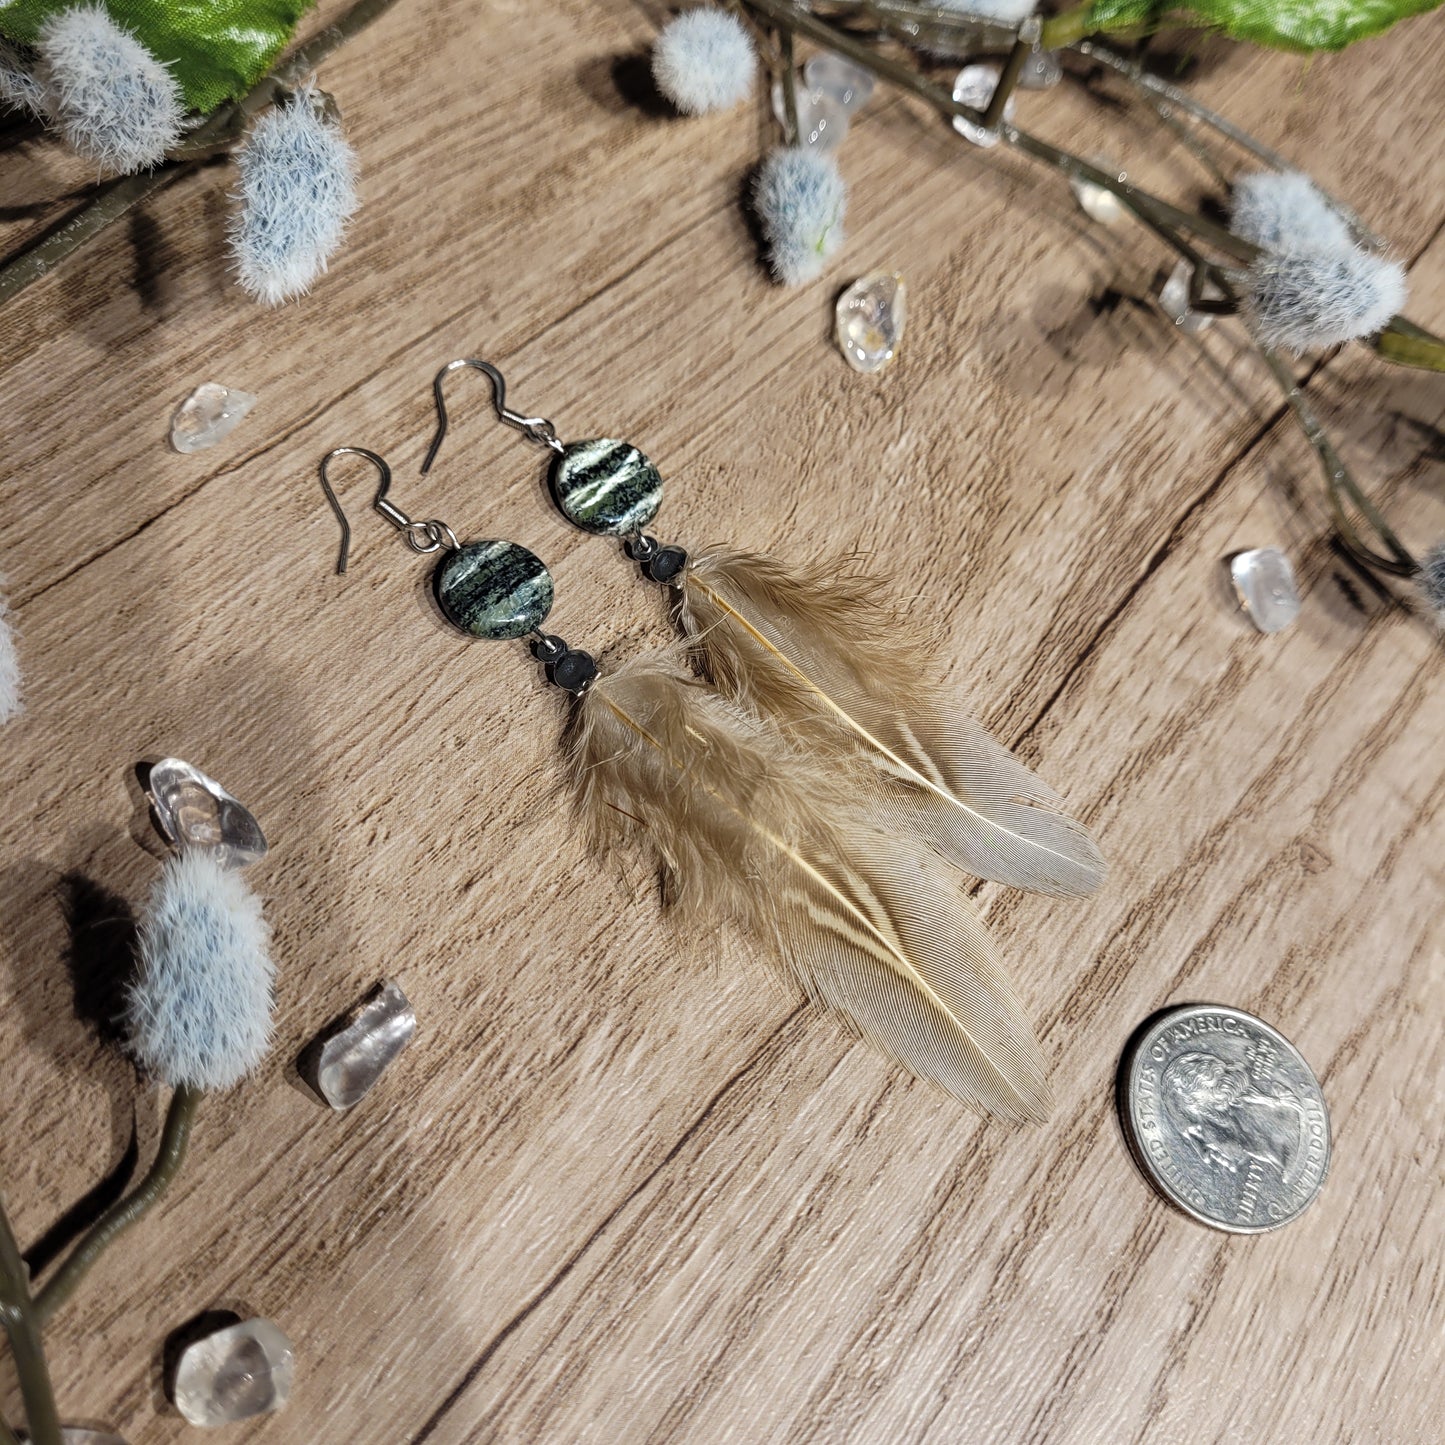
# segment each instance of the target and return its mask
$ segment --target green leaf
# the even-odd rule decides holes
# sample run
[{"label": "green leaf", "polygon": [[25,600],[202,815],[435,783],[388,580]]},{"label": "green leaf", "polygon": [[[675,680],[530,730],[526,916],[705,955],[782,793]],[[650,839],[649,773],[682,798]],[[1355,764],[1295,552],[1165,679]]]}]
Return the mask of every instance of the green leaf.
[{"label": "green leaf", "polygon": [[[316,0],[106,0],[104,8],[120,26],[134,34],[157,58],[169,66],[180,85],[188,108],[207,114],[224,101],[243,95],[269,68],[289,40],[301,16]],[[24,44],[33,44],[45,19],[76,6],[78,0],[0,0],[0,36]]]},{"label": "green leaf", "polygon": [[1378,35],[1400,20],[1438,7],[1443,0],[1190,0],[1186,8],[1234,38],[1274,48],[1299,51],[1340,50],[1351,43]]}]

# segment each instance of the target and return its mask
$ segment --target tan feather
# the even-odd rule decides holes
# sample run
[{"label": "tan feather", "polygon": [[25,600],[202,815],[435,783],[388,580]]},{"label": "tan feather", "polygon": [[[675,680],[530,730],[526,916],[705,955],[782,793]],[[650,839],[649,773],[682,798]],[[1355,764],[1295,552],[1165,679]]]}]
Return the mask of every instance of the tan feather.
[{"label": "tan feather", "polygon": [[852,1029],[917,1075],[974,1105],[1012,1119],[1042,1121],[1051,1105],[1043,1060],[1023,1011],[1001,972],[991,939],[971,904],[928,851],[880,831],[856,815],[846,779],[791,745],[773,728],[700,683],[686,669],[681,648],[636,659],[600,676],[579,701],[566,751],[583,813],[599,842],[641,833],[650,841],[670,877],[672,897],[697,920],[740,920],[774,944],[788,972],[814,999],[837,1010]]},{"label": "tan feather", "polygon": [[915,832],[948,860],[972,875],[1047,893],[1078,897],[1095,891],[1104,879],[1105,863],[1088,831],[1062,812],[1055,792],[965,713],[937,697],[928,680],[939,669],[913,627],[882,604],[878,583],[840,563],[790,570],[766,557],[714,549],[691,559],[683,578],[682,619],[710,677],[738,703],[778,720],[809,747],[844,750],[867,759],[883,782],[874,803],[880,821],[901,832]]}]

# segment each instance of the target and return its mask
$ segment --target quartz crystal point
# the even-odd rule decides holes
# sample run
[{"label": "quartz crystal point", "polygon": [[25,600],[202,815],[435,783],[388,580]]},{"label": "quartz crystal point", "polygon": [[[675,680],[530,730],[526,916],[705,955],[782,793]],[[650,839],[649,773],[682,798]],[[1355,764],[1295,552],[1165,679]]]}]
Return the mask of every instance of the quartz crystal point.
[{"label": "quartz crystal point", "polygon": [[863,373],[878,373],[891,362],[902,337],[906,321],[906,290],[902,276],[891,272],[877,272],[863,277],[845,290],[836,304],[836,341],[851,367]]},{"label": "quartz crystal point", "polygon": [[399,986],[393,980],[384,980],[361,1005],[354,1009],[336,1030],[322,1035],[306,1050],[304,1071],[312,1076],[312,1084],[325,1101],[338,1112],[350,1109],[366,1095],[414,1037],[417,1024],[415,1013]]},{"label": "quartz crystal point", "polygon": [[1238,552],[1229,559],[1230,574],[1242,609],[1261,632],[1275,633],[1290,625],[1298,616],[1301,606],[1291,562],[1278,548],[1268,547]]},{"label": "quartz crystal point", "polygon": [[220,1329],[187,1346],[178,1360],[173,1387],[173,1400],[180,1413],[194,1426],[213,1427],[280,1410],[288,1401],[293,1382],[294,1360],[291,1342],[275,1324],[263,1318],[255,1318]]},{"label": "quartz crystal point", "polygon": [[[997,64],[978,63],[965,66],[956,77],[951,96],[954,100],[980,111],[986,111],[1000,78],[1001,69]],[[987,129],[961,116],[954,116],[952,122],[955,130],[976,145],[986,148],[997,144],[1000,138],[996,131]],[[1015,97],[1010,95],[1004,106],[1003,120],[1012,121],[1015,111]]]},{"label": "quartz crystal point", "polygon": [[192,848],[216,854],[224,867],[240,869],[264,857],[268,846],[262,830],[251,813],[212,778],[179,758],[164,758],[151,767],[145,783],[155,825],[166,842],[181,851]]},{"label": "quartz crystal point", "polygon": [[170,436],[172,447],[179,453],[194,453],[214,445],[227,436],[255,405],[257,396],[212,382],[207,382],[198,387],[181,405],[173,415]]},{"label": "quartz crystal point", "polygon": [[857,111],[869,100],[875,88],[875,76],[871,71],[833,52],[823,51],[810,57],[804,67],[804,80],[808,90],[829,96],[850,113]]},{"label": "quartz crystal point", "polygon": [[[841,143],[849,125],[849,108],[831,92],[800,84],[795,89],[799,132],[797,142],[800,147],[833,150]],[[787,130],[786,96],[783,85],[780,80],[773,85],[772,102],[775,118]]]}]

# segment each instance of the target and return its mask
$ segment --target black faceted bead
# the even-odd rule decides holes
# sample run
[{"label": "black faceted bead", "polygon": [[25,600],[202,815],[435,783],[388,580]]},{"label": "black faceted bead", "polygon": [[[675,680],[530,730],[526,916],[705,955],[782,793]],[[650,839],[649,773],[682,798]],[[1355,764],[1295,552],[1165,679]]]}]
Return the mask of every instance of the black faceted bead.
[{"label": "black faceted bead", "polygon": [[597,664],[590,654],[581,650],[568,649],[546,667],[549,680],[560,688],[575,694],[585,690],[598,674]]},{"label": "black faceted bead", "polygon": [[556,635],[544,635],[531,643],[531,650],[534,657],[545,664],[551,664],[563,655],[568,650],[565,640]]},{"label": "black faceted bead", "polygon": [[642,564],[645,575],[658,584],[670,584],[681,574],[687,564],[688,556],[685,550],[676,546],[668,545],[660,548],[646,561]]}]

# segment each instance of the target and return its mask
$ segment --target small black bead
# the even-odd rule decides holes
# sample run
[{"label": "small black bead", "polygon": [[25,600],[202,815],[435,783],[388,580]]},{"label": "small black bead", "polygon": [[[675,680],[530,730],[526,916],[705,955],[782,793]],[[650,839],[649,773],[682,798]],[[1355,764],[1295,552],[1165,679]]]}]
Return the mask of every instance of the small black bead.
[{"label": "small black bead", "polygon": [[581,650],[567,649],[555,661],[548,664],[547,673],[549,681],[570,693],[577,694],[585,690],[598,674],[597,664],[591,655]]},{"label": "small black bead", "polygon": [[551,664],[564,655],[568,651],[566,642],[557,635],[544,635],[531,643],[531,650],[535,658],[546,664]]},{"label": "small black bead", "polygon": [[662,547],[649,559],[643,563],[643,570],[646,576],[655,582],[666,585],[671,583],[681,574],[687,563],[688,555],[685,550],[679,547],[669,545]]}]

